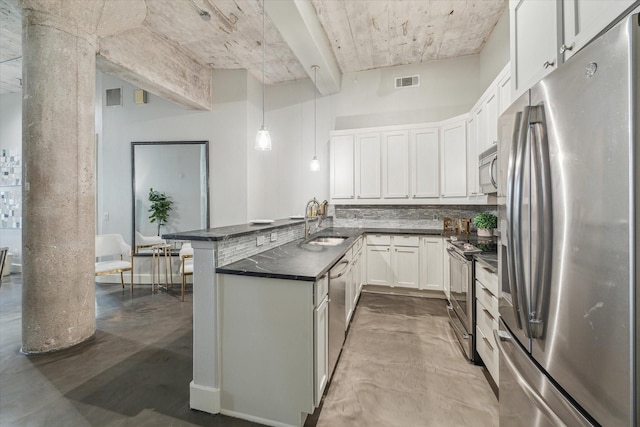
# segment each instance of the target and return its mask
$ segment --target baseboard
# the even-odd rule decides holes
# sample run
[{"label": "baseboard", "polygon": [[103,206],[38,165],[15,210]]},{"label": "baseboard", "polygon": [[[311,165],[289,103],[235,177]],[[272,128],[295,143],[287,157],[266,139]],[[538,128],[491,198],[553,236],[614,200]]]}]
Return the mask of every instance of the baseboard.
[{"label": "baseboard", "polygon": [[267,426],[276,427],[299,427],[299,425],[291,424],[284,423],[272,420],[254,416],[249,415],[242,413],[222,409],[220,412],[223,415],[229,416],[235,418],[243,419],[249,421]]},{"label": "baseboard", "polygon": [[444,292],[440,291],[427,290],[423,290],[411,288],[396,287],[377,285],[364,285],[362,292],[385,294],[390,295],[394,295],[418,297],[441,299],[445,299]]},{"label": "baseboard", "polygon": [[190,409],[199,410],[207,413],[216,414],[220,413],[220,389],[206,386],[198,385],[191,381],[190,384]]}]

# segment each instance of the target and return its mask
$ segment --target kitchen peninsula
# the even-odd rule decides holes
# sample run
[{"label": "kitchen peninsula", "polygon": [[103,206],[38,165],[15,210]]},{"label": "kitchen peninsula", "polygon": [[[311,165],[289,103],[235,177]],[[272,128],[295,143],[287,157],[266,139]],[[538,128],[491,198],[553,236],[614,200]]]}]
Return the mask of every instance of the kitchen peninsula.
[{"label": "kitchen peninsula", "polygon": [[[304,222],[299,220],[278,220],[268,225],[244,225],[163,235],[167,239],[190,240],[194,249],[194,286],[193,293],[194,329],[193,380],[190,385],[190,408],[213,413],[221,413],[270,425],[302,425],[307,415],[317,407],[328,378],[322,351],[317,351],[327,335],[317,324],[329,321],[322,317],[322,300],[326,301],[328,272],[356,244],[362,245],[361,236],[368,233],[403,236],[441,236],[442,230],[435,229],[333,228],[329,217],[326,227],[304,240]],[[321,236],[342,237],[342,241],[332,246],[314,244],[313,240]],[[255,246],[264,241],[264,247]]]}]

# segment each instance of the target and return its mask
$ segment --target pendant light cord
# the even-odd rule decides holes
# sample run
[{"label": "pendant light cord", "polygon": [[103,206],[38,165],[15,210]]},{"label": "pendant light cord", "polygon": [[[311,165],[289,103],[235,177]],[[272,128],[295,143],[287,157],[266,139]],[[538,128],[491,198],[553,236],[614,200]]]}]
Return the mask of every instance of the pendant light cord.
[{"label": "pendant light cord", "polygon": [[263,82],[262,93],[263,91],[262,98],[262,127],[264,130],[265,124],[265,64],[266,60],[265,49],[266,40],[265,35],[265,0],[263,0],[262,4],[263,38],[262,44],[263,50],[263,63],[262,78]]},{"label": "pendant light cord", "polygon": [[314,158],[318,157],[317,156],[317,107],[316,103],[317,103],[316,99],[317,85],[317,72],[318,66],[316,65],[312,68],[314,68],[314,89],[313,87],[314,93]]}]

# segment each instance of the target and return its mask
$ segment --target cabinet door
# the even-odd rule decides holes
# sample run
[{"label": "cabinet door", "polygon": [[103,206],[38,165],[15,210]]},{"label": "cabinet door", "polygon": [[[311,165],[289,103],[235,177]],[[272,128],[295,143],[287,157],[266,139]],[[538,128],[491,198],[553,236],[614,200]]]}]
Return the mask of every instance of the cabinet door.
[{"label": "cabinet door", "polygon": [[383,198],[408,198],[409,194],[409,135],[408,131],[395,131],[382,133],[382,166]]},{"label": "cabinet door", "polygon": [[437,291],[443,291],[443,259],[442,261],[443,252],[442,248],[443,242],[442,238],[437,237],[435,238],[423,238],[420,257],[422,268],[420,282],[420,289],[425,289]]},{"label": "cabinet door", "polygon": [[330,180],[331,194],[332,199],[354,199],[354,190],[355,140],[354,135],[336,135],[331,137],[331,157],[330,172],[331,176]]},{"label": "cabinet door", "polygon": [[446,242],[443,242],[443,289],[447,300],[450,301],[450,257],[446,249],[447,245]]},{"label": "cabinet door", "polygon": [[410,288],[419,288],[419,251],[417,247],[394,247],[393,258],[393,272],[395,279],[393,285]]},{"label": "cabinet door", "polygon": [[390,274],[391,270],[390,259],[390,246],[367,246],[367,284],[374,285],[383,285],[387,286],[391,285],[391,279]]},{"label": "cabinet door", "polygon": [[485,133],[482,147],[479,151],[479,154],[484,151],[490,148],[497,143],[498,100],[497,95],[497,90],[492,90],[487,96],[484,103],[485,123]]},{"label": "cabinet door", "polygon": [[359,262],[360,270],[360,282],[358,290],[358,298],[367,279],[367,263],[366,248],[363,248],[360,253],[360,264]]},{"label": "cabinet door", "polygon": [[511,105],[512,101],[512,92],[511,75],[512,74],[508,73],[500,79],[497,84],[498,88],[498,100],[499,104],[498,109],[498,117]]},{"label": "cabinet door", "polygon": [[381,197],[381,142],[379,133],[371,133],[367,134],[361,134],[357,135],[356,154],[356,197],[359,199],[377,199]]},{"label": "cabinet door", "polygon": [[515,99],[557,67],[560,57],[558,52],[559,40],[559,23],[558,18],[561,12],[562,2],[550,0],[510,0],[510,32],[512,71],[512,78],[514,79]]},{"label": "cabinet door", "polygon": [[475,196],[480,194],[478,164],[478,152],[479,138],[478,125],[480,121],[482,121],[481,117],[475,112],[473,112],[468,122],[467,129],[467,142],[468,182],[468,191],[470,196]]},{"label": "cabinet door", "polygon": [[328,380],[328,298],[325,298],[321,304],[314,310],[314,400],[315,407],[319,406],[325,388]]},{"label": "cabinet door", "polygon": [[346,279],[345,290],[345,330],[347,330],[350,322],[353,311],[354,306],[353,302],[354,298],[353,296],[354,292],[354,277],[352,265],[350,263],[349,270],[345,275]]},{"label": "cabinet door", "polygon": [[439,130],[436,128],[426,128],[412,131],[410,139],[411,140],[412,178],[412,189],[414,198],[438,198],[440,195],[440,151]]},{"label": "cabinet door", "polygon": [[355,310],[355,307],[360,294],[362,280],[361,279],[361,267],[362,259],[361,252],[358,252],[354,259],[352,267],[352,272],[354,280],[353,281],[353,307],[352,311]]},{"label": "cabinet door", "polygon": [[586,45],[589,41],[612,22],[635,2],[632,0],[563,0],[563,31],[564,39],[559,52],[564,54],[565,61],[581,48]]},{"label": "cabinet door", "polygon": [[466,120],[442,126],[442,148],[443,152],[442,167],[443,171],[442,178],[442,197],[467,197],[467,176],[466,137]]}]

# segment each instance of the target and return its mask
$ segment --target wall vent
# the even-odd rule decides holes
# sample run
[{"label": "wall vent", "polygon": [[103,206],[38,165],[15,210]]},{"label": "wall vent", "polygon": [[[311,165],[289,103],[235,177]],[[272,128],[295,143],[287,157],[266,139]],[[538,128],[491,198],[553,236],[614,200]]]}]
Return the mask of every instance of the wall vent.
[{"label": "wall vent", "polygon": [[395,89],[399,88],[419,86],[420,84],[420,76],[418,75],[413,75],[415,76],[411,76],[399,77],[395,78]]},{"label": "wall vent", "polygon": [[106,105],[107,107],[112,106],[122,106],[122,89],[120,88],[115,88],[111,89],[106,89]]}]

